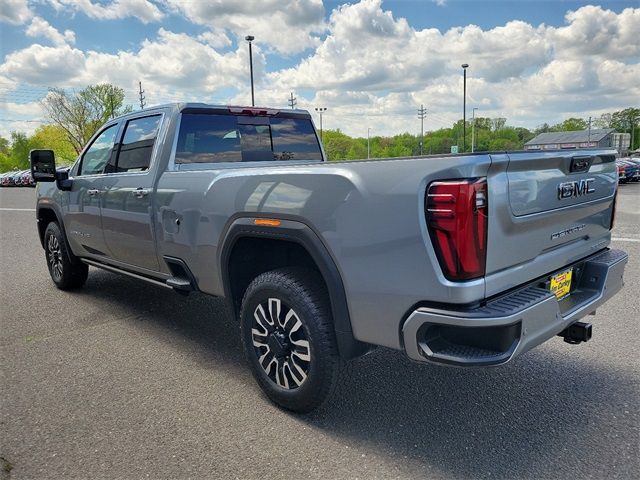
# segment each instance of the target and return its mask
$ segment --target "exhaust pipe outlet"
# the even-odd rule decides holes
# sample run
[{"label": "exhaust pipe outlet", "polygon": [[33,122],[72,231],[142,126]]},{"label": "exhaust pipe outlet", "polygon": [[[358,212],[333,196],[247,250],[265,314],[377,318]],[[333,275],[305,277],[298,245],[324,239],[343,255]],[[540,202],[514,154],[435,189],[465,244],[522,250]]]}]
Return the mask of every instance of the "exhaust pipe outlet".
[{"label": "exhaust pipe outlet", "polygon": [[575,322],[557,335],[563,337],[565,342],[572,344],[578,344],[589,341],[592,336],[592,324],[583,322]]}]

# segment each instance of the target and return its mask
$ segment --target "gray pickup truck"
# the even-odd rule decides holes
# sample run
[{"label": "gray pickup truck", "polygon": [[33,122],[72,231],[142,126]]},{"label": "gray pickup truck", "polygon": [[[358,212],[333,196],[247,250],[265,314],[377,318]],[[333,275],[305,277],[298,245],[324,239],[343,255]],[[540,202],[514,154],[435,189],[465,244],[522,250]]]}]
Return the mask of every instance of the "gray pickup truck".
[{"label": "gray pickup truck", "polygon": [[319,406],[332,390],[345,362],[380,346],[404,351],[411,360],[457,366],[498,366],[557,335],[574,344],[591,338],[591,324],[578,322],[621,289],[627,254],[609,248],[618,186],[614,150],[587,150],[483,153],[337,162],[327,162],[308,112],[182,103],[155,107],[111,120],[98,131],[69,171],[57,170],[52,150],[31,151],[32,174],[37,181],[37,227],[53,283],[63,291],[83,286],[91,266],[127,275],[182,294],[197,292],[225,298],[238,321],[248,362],[262,390],[278,405],[301,413]]}]

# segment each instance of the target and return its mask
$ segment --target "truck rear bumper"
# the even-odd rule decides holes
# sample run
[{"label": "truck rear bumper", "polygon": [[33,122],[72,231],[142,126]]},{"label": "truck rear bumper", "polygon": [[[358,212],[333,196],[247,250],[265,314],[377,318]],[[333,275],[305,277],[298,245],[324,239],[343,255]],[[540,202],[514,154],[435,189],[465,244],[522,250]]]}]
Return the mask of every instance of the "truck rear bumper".
[{"label": "truck rear bumper", "polygon": [[545,285],[546,278],[538,280],[487,302],[485,306],[464,310],[454,310],[425,307],[418,308],[409,315],[402,328],[402,333],[406,354],[414,360],[461,366],[486,366],[502,364],[555,336],[584,316],[595,312],[596,308],[617,293],[623,287],[623,273],[628,258],[625,252],[618,250],[605,250],[568,267],[574,269],[575,280],[570,295],[559,300]]}]

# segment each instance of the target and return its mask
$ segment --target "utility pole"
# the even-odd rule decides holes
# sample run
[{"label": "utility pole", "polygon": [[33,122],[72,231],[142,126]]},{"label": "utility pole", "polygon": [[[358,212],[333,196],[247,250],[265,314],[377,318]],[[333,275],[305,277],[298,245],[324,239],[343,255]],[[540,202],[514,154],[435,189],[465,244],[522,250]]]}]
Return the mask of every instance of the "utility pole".
[{"label": "utility pole", "polygon": [[370,157],[370,127],[368,127],[367,130],[367,159],[371,158]]},{"label": "utility pole", "polygon": [[140,80],[139,82],[139,91],[140,107],[141,111],[146,105],[145,99],[146,97],[144,95],[145,91],[142,89],[142,85]]},{"label": "utility pole", "polygon": [[475,111],[479,109],[475,106],[472,110],[472,137],[471,152],[474,153],[475,137]]},{"label": "utility pole", "polygon": [[418,117],[421,121],[420,143],[420,155],[423,155],[423,142],[424,138],[423,134],[424,130],[424,119],[426,116],[426,109],[422,103],[420,109],[418,109]]},{"label": "utility pole", "polygon": [[588,145],[590,148],[591,144],[590,146],[591,140],[590,142],[591,137],[592,119],[592,118],[590,115],[588,122]]},{"label": "utility pole", "polygon": [[327,111],[327,107],[315,107],[315,111],[319,113],[320,123],[320,137],[321,143],[323,140],[323,113]]},{"label": "utility pole", "polygon": [[294,96],[293,92],[290,93],[290,97],[288,100],[289,106],[290,104],[291,109],[294,109],[297,104],[297,98],[295,97]]}]

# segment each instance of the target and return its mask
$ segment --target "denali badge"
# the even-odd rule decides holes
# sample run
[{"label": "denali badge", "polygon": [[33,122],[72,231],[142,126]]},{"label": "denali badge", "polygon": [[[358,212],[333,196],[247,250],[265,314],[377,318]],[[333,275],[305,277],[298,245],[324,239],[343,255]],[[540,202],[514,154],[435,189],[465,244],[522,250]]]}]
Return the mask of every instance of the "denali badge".
[{"label": "denali badge", "polygon": [[558,232],[553,233],[551,236],[551,240],[555,240],[563,237],[580,231],[586,228],[586,224],[581,224],[565,230]]},{"label": "denali badge", "polygon": [[565,199],[573,197],[577,197],[593,193],[595,192],[595,187],[593,186],[594,178],[590,178],[577,181],[565,182],[558,184],[557,190],[558,192],[558,199]]}]

